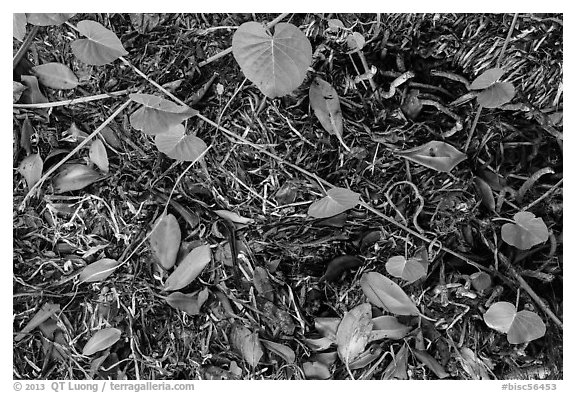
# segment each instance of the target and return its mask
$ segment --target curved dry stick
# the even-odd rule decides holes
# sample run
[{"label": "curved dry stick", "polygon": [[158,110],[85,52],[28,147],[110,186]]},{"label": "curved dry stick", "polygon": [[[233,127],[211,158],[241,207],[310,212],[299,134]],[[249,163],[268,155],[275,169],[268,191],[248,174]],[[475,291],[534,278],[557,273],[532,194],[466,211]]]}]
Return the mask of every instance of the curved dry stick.
[{"label": "curved dry stick", "polygon": [[463,126],[461,118],[452,112],[436,101],[424,99],[420,101],[422,105],[432,106],[448,116],[455,120],[455,125],[451,129],[447,131],[442,133],[442,137],[446,138],[452,136],[457,132],[463,129]]},{"label": "curved dry stick", "polygon": [[388,92],[383,93],[382,97],[385,99],[388,99],[394,96],[396,89],[397,88],[406,82],[410,79],[415,77],[415,73],[411,71],[407,71],[399,76],[390,84],[390,88]]}]

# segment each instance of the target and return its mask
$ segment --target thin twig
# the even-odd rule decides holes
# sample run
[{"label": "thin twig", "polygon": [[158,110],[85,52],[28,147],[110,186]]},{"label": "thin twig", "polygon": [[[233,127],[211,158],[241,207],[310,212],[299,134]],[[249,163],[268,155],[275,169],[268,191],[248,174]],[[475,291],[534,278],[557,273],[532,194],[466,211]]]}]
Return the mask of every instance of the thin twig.
[{"label": "thin twig", "polygon": [[510,27],[506,38],[497,60],[496,67],[499,68],[502,62],[507,46],[508,45],[510,40],[519,15],[519,13],[515,13]]},{"label": "thin twig", "polygon": [[[199,63],[198,66],[200,68],[217,60],[227,55],[232,52],[232,47],[230,47],[205,60]],[[290,13],[283,13],[267,24],[268,28],[272,27],[277,24],[286,17]]]},{"label": "thin twig", "polygon": [[542,195],[528,205],[522,208],[521,211],[524,211],[529,210],[539,203],[544,200],[548,197],[554,192],[555,192],[558,187],[562,185],[564,179],[560,179],[558,182]]},{"label": "thin twig", "polygon": [[466,154],[470,144],[478,121],[483,107],[479,105],[477,112],[470,130],[468,136],[464,149],[464,154],[465,152]]},{"label": "thin twig", "polygon": [[81,142],[68,154],[43,175],[40,180],[31,187],[18,208],[21,212],[25,207],[27,202],[32,196],[37,188],[39,188],[50,175],[51,175],[70,158],[79,151],[91,140],[97,135],[120,113],[133,101],[129,99],[123,104],[111,115],[95,130],[89,135]]},{"label": "thin twig", "polygon": [[13,59],[13,69],[15,69],[18,64],[21,60],[31,45],[38,31],[39,27],[40,26],[33,25],[32,29],[31,30],[28,34],[22,45],[21,45]]},{"label": "thin twig", "polygon": [[70,100],[67,100],[52,102],[36,104],[13,104],[13,108],[18,109],[37,109],[48,108],[71,105],[90,102],[104,99],[126,94],[130,92],[130,89],[113,92],[84,97],[75,98]]}]

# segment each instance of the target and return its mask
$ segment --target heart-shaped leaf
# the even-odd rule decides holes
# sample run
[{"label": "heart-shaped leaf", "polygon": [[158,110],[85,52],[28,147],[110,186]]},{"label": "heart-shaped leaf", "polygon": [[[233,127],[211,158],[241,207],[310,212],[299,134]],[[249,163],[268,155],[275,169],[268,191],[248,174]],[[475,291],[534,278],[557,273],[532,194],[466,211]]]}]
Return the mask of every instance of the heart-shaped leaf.
[{"label": "heart-shaped leaf", "polygon": [[508,341],[512,344],[519,344],[531,341],[543,337],[546,331],[546,326],[540,317],[533,312],[525,310],[518,312],[513,304],[506,302],[497,302],[492,305],[484,315],[484,320],[489,327],[502,333],[506,333]]},{"label": "heart-shaped leaf", "polygon": [[86,37],[85,39],[78,39],[70,44],[73,54],[81,61],[90,65],[104,65],[112,62],[122,56],[128,54],[118,37],[110,30],[97,22],[89,20],[84,20],[77,23],[77,28],[80,33]]},{"label": "heart-shaped leaf", "polygon": [[546,242],[548,240],[549,234],[547,227],[543,220],[539,216],[537,219],[533,213],[525,211],[515,213],[514,218],[515,224],[507,223],[502,226],[501,231],[502,239],[507,243],[521,250],[527,250],[538,244]]},{"label": "heart-shaped leaf", "polygon": [[493,68],[489,69],[476,78],[470,85],[470,90],[480,90],[485,89],[492,85],[500,79],[504,73],[504,70],[500,68]]},{"label": "heart-shaped leaf", "polygon": [[105,173],[109,173],[109,163],[107,154],[106,149],[102,141],[97,138],[91,144],[89,151],[89,158],[99,169]]},{"label": "heart-shaped leaf", "polygon": [[394,316],[380,316],[372,319],[373,325],[373,329],[370,334],[369,339],[370,343],[372,341],[384,339],[393,339],[398,340],[403,338],[410,332],[411,328],[400,323],[398,321]]},{"label": "heart-shaped leaf", "polygon": [[491,287],[492,285],[492,280],[490,275],[484,272],[477,272],[470,275],[470,280],[473,287],[476,291],[483,291]]},{"label": "heart-shaped leaf", "polygon": [[82,351],[82,355],[88,356],[92,355],[97,352],[101,351],[110,347],[117,342],[120,338],[122,333],[119,329],[115,328],[105,328],[95,333],[88,341],[85,345]]},{"label": "heart-shaped leaf", "polygon": [[164,290],[167,291],[174,291],[183,288],[189,284],[198,276],[211,260],[211,253],[209,245],[204,245],[194,249],[189,253],[168,278],[165,283]]},{"label": "heart-shaped leaf", "polygon": [[26,34],[26,26],[27,22],[26,18],[26,14],[22,13],[13,13],[13,37],[19,41],[23,41]]},{"label": "heart-shaped leaf", "polygon": [[67,21],[75,15],[75,13],[27,13],[27,22],[33,25],[42,26],[55,26],[60,25]]},{"label": "heart-shaped leaf", "polygon": [[101,175],[93,169],[85,165],[79,164],[72,164],[67,166],[62,170],[58,174],[53,180],[54,190],[57,193],[63,193],[65,192],[79,190],[101,179]]},{"label": "heart-shaped leaf", "polygon": [[310,104],[316,116],[319,120],[325,130],[332,135],[336,135],[339,140],[343,143],[342,139],[343,129],[343,123],[339,97],[335,89],[329,83],[318,77],[316,77],[310,86],[309,95]]},{"label": "heart-shaped leaf", "polygon": [[432,141],[418,147],[399,152],[397,154],[409,160],[435,170],[441,172],[450,172],[454,167],[467,158],[466,154],[461,152],[449,144],[441,141]]},{"label": "heart-shaped leaf", "polygon": [[170,129],[168,132],[162,133],[155,136],[155,143],[159,151],[165,154],[170,158],[181,161],[196,161],[207,148],[207,147],[203,140],[193,135],[186,135],[184,126],[182,124],[178,124]]},{"label": "heart-shaped leaf", "polygon": [[298,88],[303,81],[312,59],[312,47],[305,35],[294,25],[287,23],[277,23],[273,36],[259,22],[246,22],[237,29],[232,40],[232,48],[234,56],[245,76],[251,81],[268,97],[273,98],[283,96]]},{"label": "heart-shaped leaf", "polygon": [[515,92],[515,88],[511,83],[507,82],[497,82],[480,92],[477,96],[477,101],[482,107],[489,108],[497,108],[509,102],[514,98]]},{"label": "heart-shaped leaf", "polygon": [[348,189],[336,187],[327,191],[327,196],[313,203],[308,210],[308,215],[315,218],[325,218],[334,216],[352,208],[358,204],[360,195]]},{"label": "heart-shaped leaf", "polygon": [[202,306],[208,298],[209,294],[208,288],[204,288],[203,290],[190,294],[184,294],[180,292],[174,292],[166,297],[166,301],[170,306],[174,308],[185,312],[190,315],[198,315]]},{"label": "heart-shaped leaf", "polygon": [[42,174],[43,166],[43,162],[39,154],[33,154],[24,158],[20,164],[18,170],[25,179],[27,185],[30,190],[40,179]]},{"label": "heart-shaped leaf", "polygon": [[42,85],[54,89],[73,89],[78,86],[79,82],[77,77],[70,68],[63,64],[53,62],[51,63],[46,63],[38,66],[32,67],[34,74]]},{"label": "heart-shaped leaf", "polygon": [[284,359],[288,363],[294,363],[296,356],[293,350],[289,347],[285,345],[266,340],[260,339],[261,342],[269,351],[274,353]]},{"label": "heart-shaped leaf", "polygon": [[79,281],[82,283],[99,282],[104,280],[109,277],[120,264],[117,260],[106,258],[97,261],[90,264],[83,268],[79,275]]},{"label": "heart-shaped leaf", "polygon": [[48,100],[39,89],[38,81],[36,77],[31,75],[22,75],[21,80],[22,84],[26,86],[26,90],[24,90],[19,101],[26,104],[36,104],[47,103]]},{"label": "heart-shaped leaf", "polygon": [[363,275],[360,281],[361,287],[368,300],[374,305],[382,308],[394,314],[405,315],[419,315],[419,310],[410,298],[396,283],[379,273],[375,272],[368,272]]},{"label": "heart-shaped leaf", "polygon": [[397,278],[401,278],[409,283],[412,283],[423,277],[427,275],[427,270],[425,266],[419,261],[411,258],[407,260],[402,256],[394,256],[389,258],[385,266],[388,273],[393,276]]},{"label": "heart-shaped leaf", "polygon": [[159,262],[162,267],[167,270],[172,268],[176,261],[181,239],[181,233],[179,225],[175,216],[171,214],[161,215],[154,225],[154,230],[150,236],[150,246]]},{"label": "heart-shaped leaf", "polygon": [[372,317],[371,304],[364,303],[357,306],[345,314],[338,327],[336,338],[337,349],[340,359],[346,364],[348,364],[356,359],[364,350],[368,342],[369,336],[372,329]]},{"label": "heart-shaped leaf", "polygon": [[252,331],[246,327],[236,324],[232,326],[231,341],[233,346],[241,355],[246,362],[253,368],[257,366],[263,354],[262,347],[257,333]]},{"label": "heart-shaped leaf", "polygon": [[143,106],[133,113],[130,117],[130,122],[132,127],[149,135],[155,135],[167,132],[187,119],[197,114],[197,111],[187,106],[181,106],[157,96],[146,94],[130,94],[130,98],[134,101],[143,105]]}]

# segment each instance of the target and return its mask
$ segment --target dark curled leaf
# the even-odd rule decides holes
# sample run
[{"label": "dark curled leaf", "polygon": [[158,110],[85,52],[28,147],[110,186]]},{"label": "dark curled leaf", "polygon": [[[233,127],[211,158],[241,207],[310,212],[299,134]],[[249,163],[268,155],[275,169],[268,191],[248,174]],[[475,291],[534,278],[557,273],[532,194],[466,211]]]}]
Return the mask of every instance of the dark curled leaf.
[{"label": "dark curled leaf", "polygon": [[320,281],[336,281],[345,271],[353,269],[358,267],[364,264],[362,260],[354,256],[347,255],[343,255],[333,259],[328,265],[325,273],[320,279]]},{"label": "dark curled leaf", "polygon": [[473,180],[476,192],[480,197],[483,205],[489,209],[490,211],[494,212],[496,204],[491,188],[482,178],[475,176]]},{"label": "dark curled leaf", "polygon": [[444,142],[438,141],[432,141],[418,147],[398,152],[396,154],[409,160],[440,172],[450,172],[454,167],[467,158],[466,154],[461,152],[452,146]]}]

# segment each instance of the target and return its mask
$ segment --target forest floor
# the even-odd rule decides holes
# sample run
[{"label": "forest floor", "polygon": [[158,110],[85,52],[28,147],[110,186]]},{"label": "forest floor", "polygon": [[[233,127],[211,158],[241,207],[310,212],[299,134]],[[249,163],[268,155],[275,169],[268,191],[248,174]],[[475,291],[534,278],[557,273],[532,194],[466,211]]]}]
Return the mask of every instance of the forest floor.
[{"label": "forest floor", "polygon": [[[50,102],[125,90],[168,97],[151,82],[158,84],[214,123],[195,117],[187,119],[186,128],[211,148],[192,168],[157,151],[151,137],[131,127],[129,117],[139,107],[132,103],[110,122],[106,143],[111,170],[104,178],[80,190],[57,194],[48,182],[23,206],[28,185],[15,168],[13,180],[13,279],[14,379],[351,379],[562,379],[563,264],[562,51],[563,21],[560,15],[519,14],[511,31],[512,14],[287,14],[283,21],[297,25],[310,41],[314,52],[312,68],[301,87],[283,98],[267,99],[243,74],[231,53],[211,61],[211,57],[231,47],[233,31],[245,21],[271,22],[278,14],[78,14],[70,22],[93,19],[114,32],[125,47],[130,66],[120,60],[99,67],[82,64],[71,54],[70,43],[78,34],[65,25],[40,28],[24,60],[32,65],[58,61],[70,67],[82,82],[76,90],[42,90]],[[348,369],[327,337],[327,325],[367,300],[359,282],[366,272],[378,272],[399,284],[425,317],[397,316],[397,323],[409,330],[398,339],[384,338],[368,343],[364,361]],[[31,149],[42,156],[46,170],[79,144],[78,132],[91,133],[128,100],[127,93],[100,100],[45,109],[14,108],[14,169],[27,155],[20,142],[26,117],[35,130]],[[167,209],[178,219],[184,251],[209,243],[213,258],[197,279],[181,290],[192,302],[188,312],[169,306],[163,286],[168,275],[156,262],[147,237],[171,195]],[[520,345],[485,324],[484,313],[498,300],[538,314],[547,328],[544,336]],[[503,80],[513,84],[517,92],[509,107],[479,110],[475,100],[449,105],[468,92],[465,82],[498,65],[506,71]],[[308,89],[315,74],[330,82],[340,96],[346,148],[324,129],[309,106]],[[501,227],[524,209],[543,219],[550,234],[547,241],[522,252],[501,240]],[[435,140],[444,141],[466,154],[466,159],[449,172],[439,172],[401,157],[397,153]],[[329,219],[312,219],[307,209],[331,187],[321,181],[359,193],[363,204]],[[378,70],[370,80],[354,80],[366,71],[357,53],[348,54],[341,38],[328,29],[329,19],[339,19],[348,31],[361,33],[366,41],[362,51],[368,65]],[[385,263],[394,255],[426,262],[426,275],[411,284],[391,276]],[[86,265],[107,257],[123,263],[102,282],[80,283],[76,275]],[[99,330],[112,327],[121,330],[120,340],[91,357],[81,353],[87,341]],[[57,307],[38,328],[16,337],[44,307]],[[389,99],[382,98],[396,78],[411,70],[415,75]],[[406,103],[413,97],[435,103],[415,110]],[[483,289],[473,280],[481,270],[492,281]],[[235,212],[233,228],[213,211]],[[238,334],[259,348],[241,348]],[[69,162],[86,163],[87,149]],[[382,309],[372,307],[373,318],[382,315]],[[24,65],[13,77],[28,73]],[[506,51],[499,57],[510,30]]]}]

